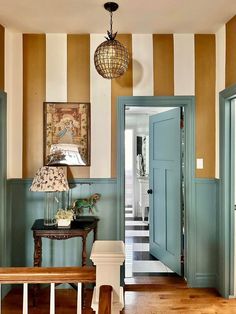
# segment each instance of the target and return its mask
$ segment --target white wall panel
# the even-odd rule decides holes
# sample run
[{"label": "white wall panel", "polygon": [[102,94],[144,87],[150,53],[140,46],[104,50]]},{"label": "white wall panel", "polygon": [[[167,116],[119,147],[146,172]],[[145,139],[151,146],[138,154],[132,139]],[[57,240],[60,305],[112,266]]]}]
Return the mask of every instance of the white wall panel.
[{"label": "white wall panel", "polygon": [[153,43],[152,34],[132,34],[132,45],[133,67],[133,96],[153,96],[153,86],[154,82],[153,75]]},{"label": "white wall panel", "polygon": [[67,101],[67,34],[46,34],[46,101],[51,102],[62,102]]},{"label": "white wall panel", "polygon": [[91,62],[90,67],[90,91],[91,113],[91,158],[90,177],[93,178],[110,177],[111,173],[111,81],[100,76],[97,72],[94,65],[94,53],[98,45],[104,41],[104,35],[92,34],[90,36],[90,58]]},{"label": "white wall panel", "polygon": [[22,178],[22,169],[23,147],[23,67],[22,44],[22,33],[15,33],[5,28],[5,90],[7,94],[7,178]]},{"label": "white wall panel", "polygon": [[195,95],[195,73],[194,69],[195,65],[194,58],[194,34],[174,34],[174,95]]},{"label": "white wall panel", "polygon": [[216,158],[216,168],[215,172],[216,174],[216,178],[219,178],[219,92],[225,88],[225,75],[226,53],[226,31],[225,24],[224,26],[220,28],[216,34],[216,117],[216,126],[215,130],[216,134],[215,138],[216,140],[216,154],[215,152]]}]

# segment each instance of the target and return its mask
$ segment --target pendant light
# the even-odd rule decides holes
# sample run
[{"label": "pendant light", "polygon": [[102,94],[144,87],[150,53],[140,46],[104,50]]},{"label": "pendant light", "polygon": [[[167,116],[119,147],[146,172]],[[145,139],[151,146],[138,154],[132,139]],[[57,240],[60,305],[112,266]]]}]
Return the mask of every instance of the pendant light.
[{"label": "pendant light", "polygon": [[129,55],[127,50],[119,41],[115,39],[117,34],[117,32],[113,34],[112,25],[113,23],[112,18],[113,12],[118,9],[118,4],[113,2],[108,2],[103,5],[105,9],[110,12],[110,31],[107,31],[106,41],[102,42],[97,48],[94,55],[94,61],[95,67],[98,73],[104,78],[111,79],[119,77],[125,73],[128,67],[129,59]]}]

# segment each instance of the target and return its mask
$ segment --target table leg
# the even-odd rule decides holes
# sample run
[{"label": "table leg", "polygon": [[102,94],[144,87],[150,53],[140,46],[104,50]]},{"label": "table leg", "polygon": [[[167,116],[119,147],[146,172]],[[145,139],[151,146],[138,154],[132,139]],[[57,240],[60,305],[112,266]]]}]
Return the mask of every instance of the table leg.
[{"label": "table leg", "polygon": [[94,241],[96,241],[97,237],[97,224],[96,227],[94,229]]},{"label": "table leg", "polygon": [[82,239],[82,266],[85,266],[86,264],[87,255],[86,252],[86,239],[87,235],[84,236],[83,234]]},{"label": "table leg", "polygon": [[34,237],[34,267],[41,267],[42,255],[42,242],[41,237],[35,236]]},{"label": "table leg", "polygon": [[[42,241],[41,237],[40,237],[34,235],[34,267],[41,267],[42,257]],[[36,306],[38,293],[39,289],[39,285],[38,284],[34,284],[33,287],[33,306]]]}]

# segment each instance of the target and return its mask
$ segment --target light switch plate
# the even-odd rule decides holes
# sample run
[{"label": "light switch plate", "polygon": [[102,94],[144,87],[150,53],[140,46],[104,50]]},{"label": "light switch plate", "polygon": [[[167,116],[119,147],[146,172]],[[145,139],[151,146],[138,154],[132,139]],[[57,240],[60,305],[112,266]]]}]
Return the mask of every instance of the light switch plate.
[{"label": "light switch plate", "polygon": [[203,169],[203,158],[197,158],[196,162],[197,160],[197,169]]}]

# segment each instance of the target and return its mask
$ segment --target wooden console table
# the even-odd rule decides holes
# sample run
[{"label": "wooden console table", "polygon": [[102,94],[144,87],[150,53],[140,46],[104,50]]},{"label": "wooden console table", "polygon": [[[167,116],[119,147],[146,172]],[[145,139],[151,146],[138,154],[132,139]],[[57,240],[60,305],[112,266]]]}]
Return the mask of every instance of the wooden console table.
[{"label": "wooden console table", "polygon": [[[75,237],[82,237],[82,266],[85,266],[87,257],[86,250],[86,242],[87,236],[92,230],[94,234],[94,242],[97,237],[97,225],[99,220],[97,217],[89,216],[82,216],[77,219],[71,222],[71,228],[58,228],[57,225],[53,226],[44,226],[44,220],[42,219],[35,220],[35,221],[31,229],[33,231],[34,243],[34,267],[41,267],[42,263],[42,238],[46,238],[54,240],[64,240]],[[33,290],[33,302],[34,306],[36,305],[39,285],[34,285]],[[73,288],[78,288],[73,284],[71,284]],[[83,295],[84,293],[84,286],[83,288]],[[84,301],[83,304],[84,307]]]},{"label": "wooden console table", "polygon": [[97,234],[97,224],[99,220],[97,217],[89,216],[81,216],[76,220],[72,221],[70,228],[59,228],[55,225],[56,226],[44,226],[43,219],[39,219],[35,221],[31,229],[33,231],[34,243],[34,267],[41,267],[42,261],[42,238],[48,238],[54,240],[64,240],[75,237],[82,237],[82,266],[86,265],[86,257],[87,259],[86,250],[86,242],[87,236],[92,230],[94,233],[94,241],[96,240]]}]

